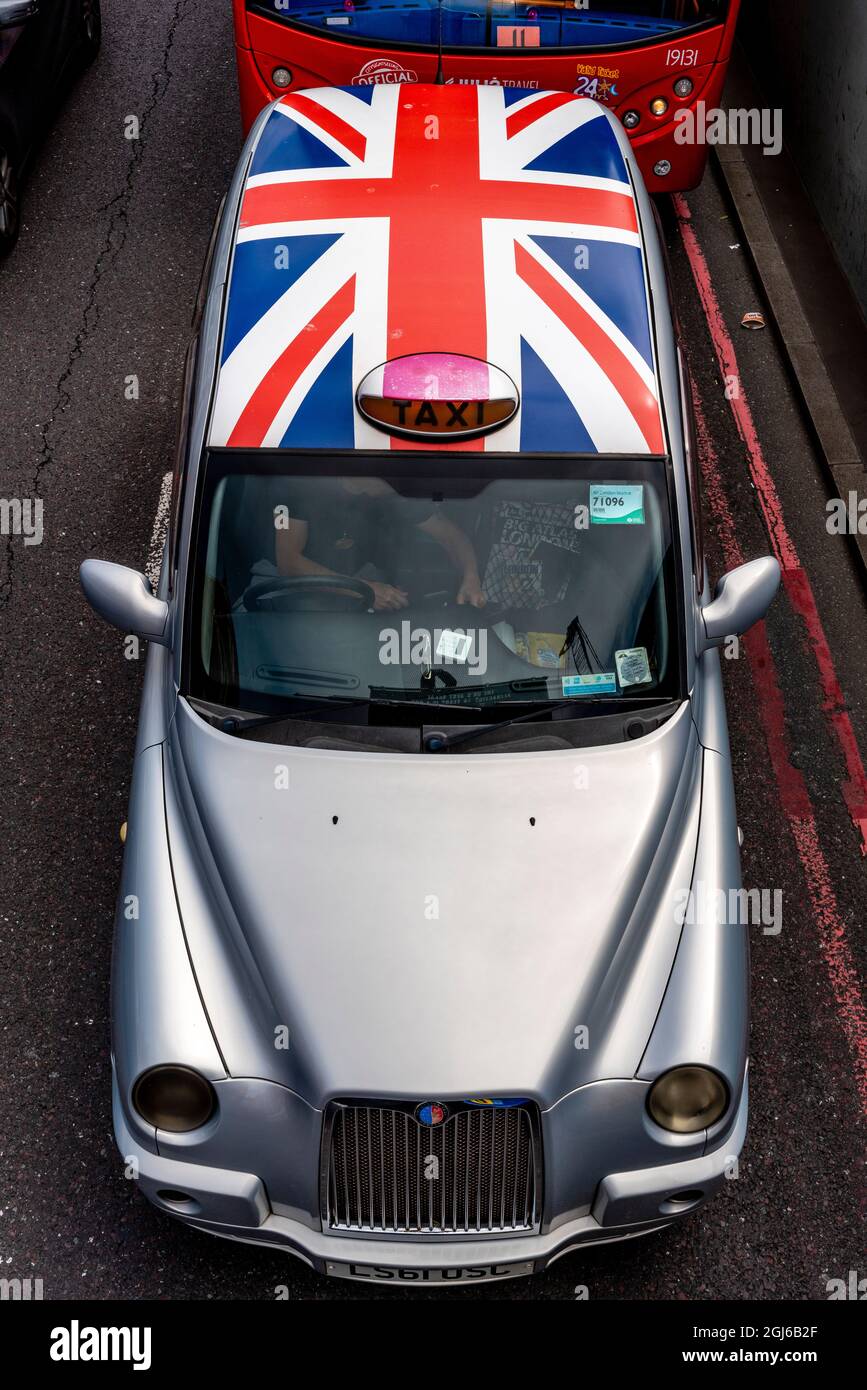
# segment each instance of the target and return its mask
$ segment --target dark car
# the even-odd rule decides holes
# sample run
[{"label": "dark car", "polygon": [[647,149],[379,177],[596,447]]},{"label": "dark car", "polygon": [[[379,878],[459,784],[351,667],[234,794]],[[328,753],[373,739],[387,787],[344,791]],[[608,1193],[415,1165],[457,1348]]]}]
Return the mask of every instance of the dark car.
[{"label": "dark car", "polygon": [[101,37],[100,0],[0,0],[0,255],[12,249],[20,226],[20,181],[29,160],[54,113],[58,103],[74,74],[93,60],[99,49]]}]

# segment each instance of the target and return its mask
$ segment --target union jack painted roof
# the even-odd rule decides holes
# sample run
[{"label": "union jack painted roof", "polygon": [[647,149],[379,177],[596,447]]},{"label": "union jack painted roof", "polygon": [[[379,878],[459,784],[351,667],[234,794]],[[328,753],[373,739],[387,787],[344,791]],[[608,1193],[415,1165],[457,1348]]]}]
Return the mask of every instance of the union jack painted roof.
[{"label": "union jack painted roof", "polygon": [[231,270],[210,436],[212,446],[322,448],[412,448],[375,430],[355,409],[355,389],[366,373],[389,359],[414,353],[447,352],[485,359],[507,372],[519,388],[521,409],[509,424],[480,441],[456,441],[427,447],[601,453],[660,453],[664,448],[645,266],[633,189],[608,113],[595,102],[565,94],[469,85],[373,85],[354,88],[319,88],[288,94],[274,106],[260,133],[244,189]]}]

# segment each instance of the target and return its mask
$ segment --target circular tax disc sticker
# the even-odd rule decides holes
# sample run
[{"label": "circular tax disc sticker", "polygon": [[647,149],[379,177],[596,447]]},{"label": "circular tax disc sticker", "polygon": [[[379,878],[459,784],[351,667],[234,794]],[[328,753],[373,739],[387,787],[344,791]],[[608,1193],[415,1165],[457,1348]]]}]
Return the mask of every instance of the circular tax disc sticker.
[{"label": "circular tax disc sticker", "polygon": [[651,682],[653,678],[650,668],[646,649],[642,647],[620,650],[615,652],[615,661],[618,678],[621,688]]}]

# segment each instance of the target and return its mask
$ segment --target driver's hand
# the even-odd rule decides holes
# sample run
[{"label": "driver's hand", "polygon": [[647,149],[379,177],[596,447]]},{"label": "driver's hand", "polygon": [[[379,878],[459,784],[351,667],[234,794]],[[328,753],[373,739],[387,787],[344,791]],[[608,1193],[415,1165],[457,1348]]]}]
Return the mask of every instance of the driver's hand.
[{"label": "driver's hand", "polygon": [[370,586],[375,595],[374,610],[378,611],[403,609],[409,605],[409,597],[406,592],[389,584],[370,582]]},{"label": "driver's hand", "polygon": [[478,575],[465,576],[456,597],[457,605],[468,604],[477,608],[483,608],[486,603],[486,598],[482,590],[481,583]]}]

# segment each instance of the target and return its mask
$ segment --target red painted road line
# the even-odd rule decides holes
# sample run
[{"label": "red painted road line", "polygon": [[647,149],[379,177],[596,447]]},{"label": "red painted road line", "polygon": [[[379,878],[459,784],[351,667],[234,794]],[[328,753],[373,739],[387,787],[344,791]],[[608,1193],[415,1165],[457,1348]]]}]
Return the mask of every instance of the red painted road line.
[{"label": "red painted road line", "polygon": [[674,195],[673,200],[686,253],[705,314],[723,380],[734,378],[739,393],[729,399],[737,427],[747,452],[748,462],[775,555],[781,565],[783,581],[793,609],[802,620],[818,668],[824,696],[823,711],[844,758],[847,775],[842,791],[847,810],[860,836],[862,855],[867,854],[867,777],[810,581],[800,561],[797,549],[785,523],[781,501],[764,456],[739,371],[735,350],[718,302],[707,263],[692,226],[690,210],[683,195]]},{"label": "red painted road line", "polygon": [[[751,629],[744,639],[769,757],[806,883],[817,928],[821,955],[827,972],[843,1031],[855,1062],[856,1084],[863,1113],[867,1116],[867,1014],[843,916],[840,911],[806,783],[800,770],[791,763],[784,700],[764,621]],[[705,491],[727,570],[744,562],[719,463],[698,392],[694,389],[699,447]]]}]

